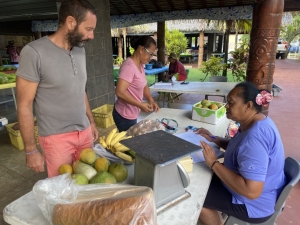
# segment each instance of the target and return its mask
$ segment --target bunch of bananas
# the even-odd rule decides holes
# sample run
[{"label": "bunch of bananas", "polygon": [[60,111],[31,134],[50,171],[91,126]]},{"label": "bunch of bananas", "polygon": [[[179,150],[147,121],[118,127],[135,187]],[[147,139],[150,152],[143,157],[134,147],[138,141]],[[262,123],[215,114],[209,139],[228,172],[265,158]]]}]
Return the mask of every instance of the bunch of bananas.
[{"label": "bunch of bananas", "polygon": [[99,139],[99,143],[105,148],[113,153],[118,157],[124,160],[129,162],[133,162],[135,157],[135,152],[131,150],[127,147],[120,143],[121,140],[123,140],[133,137],[131,136],[126,136],[127,131],[118,132],[117,128],[115,128],[106,136],[108,137],[102,136]]}]

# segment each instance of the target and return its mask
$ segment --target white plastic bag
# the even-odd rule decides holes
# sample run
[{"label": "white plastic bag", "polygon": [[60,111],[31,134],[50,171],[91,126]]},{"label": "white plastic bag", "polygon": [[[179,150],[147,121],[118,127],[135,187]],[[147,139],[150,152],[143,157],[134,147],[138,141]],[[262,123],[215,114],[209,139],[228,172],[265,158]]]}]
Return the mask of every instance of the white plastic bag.
[{"label": "white plastic bag", "polygon": [[33,192],[36,198],[38,205],[46,219],[53,225],[64,225],[68,224],[87,225],[116,225],[157,225],[156,218],[156,207],[153,192],[151,188],[122,184],[98,184],[76,185],[69,174],[66,174],[38,181],[33,188]]},{"label": "white plastic bag", "polygon": [[107,158],[110,162],[123,162],[123,160],[122,160],[108,151],[104,148],[103,147],[102,145],[98,144],[96,144],[93,148],[94,151],[98,156]]},{"label": "white plastic bag", "polygon": [[165,128],[160,122],[153,120],[143,120],[129,128],[126,135],[129,136],[137,136],[159,130],[165,130]]}]

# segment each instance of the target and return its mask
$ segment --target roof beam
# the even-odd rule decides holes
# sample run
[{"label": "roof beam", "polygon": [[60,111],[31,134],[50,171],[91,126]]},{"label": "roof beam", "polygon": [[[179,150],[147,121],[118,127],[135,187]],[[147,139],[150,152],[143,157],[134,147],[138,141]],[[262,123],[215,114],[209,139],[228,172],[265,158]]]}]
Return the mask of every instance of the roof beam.
[{"label": "roof beam", "polygon": [[224,0],[220,0],[219,3],[222,8],[224,5]]},{"label": "roof beam", "polygon": [[157,11],[161,11],[161,10],[157,3],[155,2],[157,1],[153,1],[153,5],[154,5]]},{"label": "roof beam", "polygon": [[191,9],[190,5],[188,1],[189,0],[184,0],[185,4],[187,7],[187,9]]},{"label": "roof beam", "polygon": [[168,0],[168,2],[172,10],[175,10],[174,4],[173,4],[172,0]]},{"label": "roof beam", "polygon": [[122,14],[120,10],[111,2],[110,1],[110,5],[112,5],[114,9],[115,8],[117,10],[118,14]]},{"label": "roof beam", "polygon": [[120,1],[124,3],[122,4],[125,4],[130,10],[133,15],[135,12],[127,3],[126,1],[122,0]]},{"label": "roof beam", "polygon": [[143,12],[148,12],[148,11],[140,1],[141,0],[137,0],[137,1],[143,9],[145,11]]},{"label": "roof beam", "polygon": [[300,2],[298,1],[285,1],[284,4],[284,10],[283,10],[284,12],[295,11],[299,11],[300,9]]},{"label": "roof beam", "polygon": [[201,3],[203,7],[206,7],[206,0],[201,0]]}]

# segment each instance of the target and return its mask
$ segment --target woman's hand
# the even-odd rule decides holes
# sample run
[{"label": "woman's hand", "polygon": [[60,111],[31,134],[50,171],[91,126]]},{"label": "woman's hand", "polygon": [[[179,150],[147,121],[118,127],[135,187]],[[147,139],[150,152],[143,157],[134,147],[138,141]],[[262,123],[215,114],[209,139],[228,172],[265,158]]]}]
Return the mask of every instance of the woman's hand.
[{"label": "woman's hand", "polygon": [[215,153],[210,145],[203,141],[200,141],[201,144],[203,148],[203,153],[206,163],[207,164],[210,169],[212,165],[217,159],[217,158],[215,154]]},{"label": "woman's hand", "polygon": [[160,108],[154,101],[153,101],[149,103],[151,106],[154,112],[158,112]]},{"label": "woman's hand", "polygon": [[209,131],[203,128],[200,128],[196,130],[195,133],[199,134],[209,141],[212,142],[215,140],[211,137],[214,137]]},{"label": "woman's hand", "polygon": [[154,109],[151,104],[150,104],[146,102],[142,102],[139,108],[144,112],[153,112]]}]

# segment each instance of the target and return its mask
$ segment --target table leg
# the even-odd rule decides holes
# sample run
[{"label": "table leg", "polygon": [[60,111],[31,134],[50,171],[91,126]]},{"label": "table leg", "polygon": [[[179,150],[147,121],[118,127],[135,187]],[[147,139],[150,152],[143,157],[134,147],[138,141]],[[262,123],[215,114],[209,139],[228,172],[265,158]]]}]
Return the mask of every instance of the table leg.
[{"label": "table leg", "polygon": [[13,86],[11,89],[12,91],[14,102],[16,110],[17,110],[17,106],[15,94]]}]

